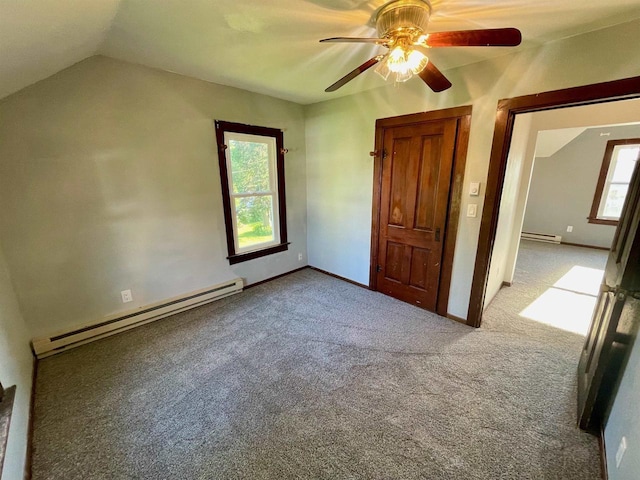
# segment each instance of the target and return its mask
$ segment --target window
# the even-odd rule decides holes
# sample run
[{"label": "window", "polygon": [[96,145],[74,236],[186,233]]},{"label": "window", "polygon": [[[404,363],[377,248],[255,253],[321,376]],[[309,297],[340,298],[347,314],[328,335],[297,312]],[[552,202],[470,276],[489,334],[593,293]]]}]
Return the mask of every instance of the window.
[{"label": "window", "polygon": [[607,145],[590,214],[588,218],[589,223],[611,225],[617,225],[620,217],[632,175],[640,154],[640,139],[610,140]]},{"label": "window", "polygon": [[281,130],[220,121],[215,121],[218,148],[229,259],[231,265],[288,249],[287,239],[284,170],[284,161],[283,134]]}]

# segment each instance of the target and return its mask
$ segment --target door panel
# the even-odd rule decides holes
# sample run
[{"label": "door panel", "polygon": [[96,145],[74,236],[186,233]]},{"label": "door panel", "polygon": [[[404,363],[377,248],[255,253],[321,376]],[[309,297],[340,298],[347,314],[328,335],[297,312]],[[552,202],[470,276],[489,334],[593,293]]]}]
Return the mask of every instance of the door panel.
[{"label": "door panel", "polygon": [[396,152],[396,158],[391,167],[391,178],[390,195],[391,199],[388,205],[388,224],[399,227],[404,227],[408,218],[411,207],[408,203],[410,199],[405,194],[411,187],[413,171],[410,168],[410,160],[411,138],[393,138],[392,150]]},{"label": "door panel", "polygon": [[586,344],[585,351],[587,355],[585,366],[585,371],[590,371],[592,364],[594,358],[598,358],[601,350],[607,327],[607,319],[612,317],[612,310],[615,303],[615,295],[611,292],[604,291],[600,293],[592,322],[595,322],[592,327],[594,335],[586,339]]},{"label": "door panel", "polygon": [[404,251],[404,246],[400,244],[392,242],[387,242],[386,266],[387,264],[386,273],[386,279],[401,282],[402,280],[402,271]]},{"label": "door panel", "polygon": [[383,146],[386,156],[382,161],[380,223],[378,244],[379,262],[376,283],[379,291],[435,312],[438,295],[442,249],[441,233],[445,230],[448,211],[448,204],[457,129],[457,119],[448,119],[389,128],[384,131]]},{"label": "door panel", "polygon": [[605,269],[605,274],[589,331],[582,351],[578,369],[578,423],[581,428],[597,433],[602,428],[613,397],[613,393],[622,373],[622,366],[630,350],[630,340],[636,336],[637,322],[625,323],[623,313],[629,303],[640,297],[640,237],[638,229],[640,222],[640,168],[636,165],[625,203]]},{"label": "door panel", "polygon": [[430,272],[429,273],[430,257],[430,250],[418,248],[414,248],[412,253],[411,262],[411,272],[409,281],[409,285],[418,288],[427,289],[428,279]]},{"label": "door panel", "polygon": [[441,165],[439,159],[439,155],[442,149],[441,140],[443,139],[439,136],[423,137],[422,159],[424,159],[420,166],[420,171],[417,195],[415,229],[428,230],[433,229],[435,220],[435,212],[433,206],[437,203],[438,186],[438,182]]}]

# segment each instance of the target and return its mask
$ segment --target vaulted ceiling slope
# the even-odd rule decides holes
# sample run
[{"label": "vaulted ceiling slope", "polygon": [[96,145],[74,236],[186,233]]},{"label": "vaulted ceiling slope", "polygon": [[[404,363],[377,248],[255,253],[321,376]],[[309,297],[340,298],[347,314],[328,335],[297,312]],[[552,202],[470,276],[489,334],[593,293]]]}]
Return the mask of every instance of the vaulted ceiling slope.
[{"label": "vaulted ceiling slope", "polygon": [[[375,12],[386,0],[113,0],[0,0],[0,99],[92,55],[99,54],[306,104],[383,85],[377,75],[364,75],[336,93],[326,94],[325,87],[376,53],[381,46],[350,44],[319,44],[318,39],[334,36],[376,36],[371,21]],[[515,26],[522,31],[524,48],[640,18],[640,0],[500,0],[432,0],[433,12],[429,31]],[[442,71],[507,53],[503,48],[433,49],[432,57]]]},{"label": "vaulted ceiling slope", "polygon": [[112,23],[120,4],[120,0],[0,0],[0,99],[29,85],[54,74],[98,52]]}]

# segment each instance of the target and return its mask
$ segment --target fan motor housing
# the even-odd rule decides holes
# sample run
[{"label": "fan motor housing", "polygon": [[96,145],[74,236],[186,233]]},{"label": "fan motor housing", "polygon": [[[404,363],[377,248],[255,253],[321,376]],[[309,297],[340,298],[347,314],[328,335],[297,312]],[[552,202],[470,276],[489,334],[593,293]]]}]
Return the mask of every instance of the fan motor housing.
[{"label": "fan motor housing", "polygon": [[378,33],[381,38],[389,38],[401,34],[410,35],[417,34],[421,34],[426,30],[432,10],[431,5],[427,0],[393,0],[381,8],[376,17],[376,28]]}]

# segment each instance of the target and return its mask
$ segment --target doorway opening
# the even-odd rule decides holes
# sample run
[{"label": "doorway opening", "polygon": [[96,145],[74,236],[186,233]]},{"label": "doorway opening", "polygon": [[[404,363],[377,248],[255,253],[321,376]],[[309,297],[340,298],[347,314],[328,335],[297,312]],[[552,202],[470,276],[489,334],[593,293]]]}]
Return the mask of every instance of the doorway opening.
[{"label": "doorway opening", "polygon": [[[578,423],[581,428],[595,433],[602,430],[605,420],[637,330],[637,324],[625,320],[635,305],[636,294],[640,289],[640,275],[637,268],[640,263],[640,169],[636,161],[606,264],[604,278],[598,293],[596,305],[578,365]],[[469,310],[468,324],[478,327],[481,322],[489,283],[490,267],[495,250],[501,205],[507,171],[509,153],[513,138],[517,115],[582,105],[590,105],[607,102],[640,98],[640,77],[639,77],[500,101],[495,129],[477,254]],[[589,217],[593,221],[593,209]]]},{"label": "doorway opening", "polygon": [[[491,260],[485,302],[486,307],[502,287],[515,285],[513,308],[520,309],[512,314],[585,336],[588,330],[607,258],[614,236],[624,197],[616,194],[626,193],[639,148],[630,142],[640,134],[640,99],[620,101],[516,115],[505,173],[494,250]],[[631,156],[611,165],[612,169],[603,176],[602,172],[614,144],[621,144]],[[589,212],[599,191],[610,219],[594,221]],[[603,188],[603,179],[609,179],[607,188]]]},{"label": "doorway opening", "polygon": [[530,95],[502,100],[498,104],[498,109],[495,126],[480,230],[467,319],[466,323],[471,326],[480,327],[489,277],[489,269],[495,245],[501,198],[503,190],[509,150],[514,131],[516,115],[613,101],[640,98],[640,76],[632,78]]}]

